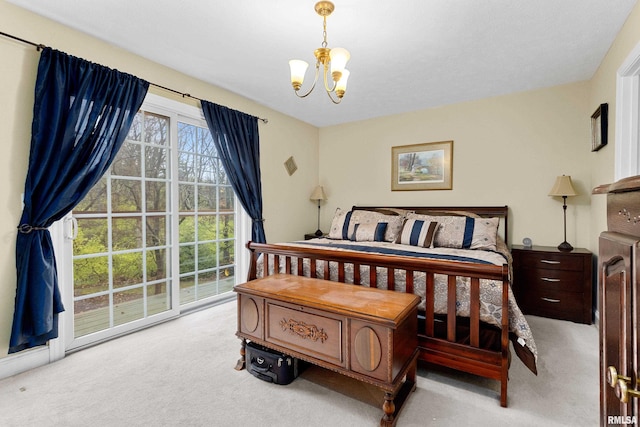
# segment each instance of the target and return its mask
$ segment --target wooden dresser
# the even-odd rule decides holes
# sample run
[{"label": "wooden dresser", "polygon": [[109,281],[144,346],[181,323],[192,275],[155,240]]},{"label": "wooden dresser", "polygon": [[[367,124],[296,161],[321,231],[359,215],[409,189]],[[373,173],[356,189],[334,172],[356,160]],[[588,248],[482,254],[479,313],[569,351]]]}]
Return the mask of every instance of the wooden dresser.
[{"label": "wooden dresser", "polygon": [[591,252],[585,249],[577,248],[569,252],[562,252],[555,247],[537,246],[530,248],[514,245],[512,249],[514,278],[513,289],[518,304],[524,313],[588,324],[592,323],[593,264],[593,256]]},{"label": "wooden dresser", "polygon": [[598,291],[600,350],[600,426],[608,426],[614,424],[637,425],[640,414],[638,400],[640,385],[639,377],[640,367],[639,359],[640,349],[640,285],[640,175],[621,180],[613,184],[596,187],[593,194],[607,194],[607,231],[601,233],[599,240],[599,284]]},{"label": "wooden dresser", "polygon": [[379,387],[385,393],[381,426],[393,426],[403,403],[415,388],[417,357],[417,307],[420,299],[415,295],[363,287],[299,276],[278,274],[247,282],[234,288],[238,295],[238,335],[242,340],[241,358],[237,368],[244,368],[246,339]]}]

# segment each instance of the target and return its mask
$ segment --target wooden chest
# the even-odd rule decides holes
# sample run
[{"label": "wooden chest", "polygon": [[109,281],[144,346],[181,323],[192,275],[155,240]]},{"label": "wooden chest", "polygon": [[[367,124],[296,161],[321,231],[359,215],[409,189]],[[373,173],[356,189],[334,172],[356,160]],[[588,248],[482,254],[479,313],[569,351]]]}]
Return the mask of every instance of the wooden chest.
[{"label": "wooden chest", "polygon": [[385,391],[385,400],[383,425],[393,425],[398,412],[410,391],[415,390],[415,372],[418,352],[417,345],[417,307],[420,299],[415,295],[369,288],[299,276],[278,274],[251,281],[233,288],[238,294],[238,336],[244,340],[249,340],[374,385]]}]

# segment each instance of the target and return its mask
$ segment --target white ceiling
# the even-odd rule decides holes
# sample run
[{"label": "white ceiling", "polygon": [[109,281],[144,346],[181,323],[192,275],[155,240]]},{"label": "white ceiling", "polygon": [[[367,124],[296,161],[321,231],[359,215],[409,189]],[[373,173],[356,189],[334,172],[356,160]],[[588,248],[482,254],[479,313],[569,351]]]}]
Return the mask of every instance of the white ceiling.
[{"label": "white ceiling", "polygon": [[[586,80],[591,78],[637,0],[334,0],[336,10],[327,20],[328,47],[346,47],[352,54],[347,67],[351,73],[346,94],[341,105],[333,105],[319,86],[305,99],[296,98],[290,85],[288,60],[294,58],[314,62],[313,52],[322,43],[322,18],[315,13],[313,0],[6,0],[142,56],[241,95],[273,109],[320,127],[417,110],[481,98]],[[50,40],[32,40],[49,46]],[[312,64],[306,78],[312,80]],[[187,88],[174,87],[179,92]],[[306,81],[303,90],[311,84]]]}]

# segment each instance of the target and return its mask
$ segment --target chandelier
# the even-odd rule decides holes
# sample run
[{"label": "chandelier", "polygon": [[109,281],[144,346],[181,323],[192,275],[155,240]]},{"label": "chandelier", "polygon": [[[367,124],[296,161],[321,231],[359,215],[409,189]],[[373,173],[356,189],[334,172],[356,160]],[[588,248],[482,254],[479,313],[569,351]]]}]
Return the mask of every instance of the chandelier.
[{"label": "chandelier", "polygon": [[[320,1],[315,4],[315,10],[317,14],[323,17],[323,39],[322,46],[314,51],[316,59],[316,68],[314,81],[309,91],[302,95],[299,92],[303,83],[304,77],[307,69],[309,65],[306,61],[294,59],[289,61],[291,73],[291,82],[297,96],[303,98],[307,96],[313,91],[318,80],[321,66],[322,68],[325,89],[332,102],[336,104],[340,103],[346,90],[347,81],[349,76],[349,71],[345,69],[346,64],[350,57],[349,52],[343,48],[335,48],[331,49],[327,47],[326,19],[334,10],[334,4],[329,1]],[[335,94],[336,100],[332,94]]]}]

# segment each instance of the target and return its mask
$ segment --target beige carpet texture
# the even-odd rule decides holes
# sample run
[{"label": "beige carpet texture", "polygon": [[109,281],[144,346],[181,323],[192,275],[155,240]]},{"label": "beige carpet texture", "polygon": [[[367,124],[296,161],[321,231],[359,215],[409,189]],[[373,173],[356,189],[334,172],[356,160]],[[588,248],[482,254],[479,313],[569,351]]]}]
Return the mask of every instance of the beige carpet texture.
[{"label": "beige carpet texture", "polygon": [[[0,426],[217,426],[232,427],[273,426],[284,427],[315,426],[353,427],[380,425],[382,396],[378,391],[343,376],[314,367],[308,369],[292,383],[286,386],[267,383],[234,368],[239,357],[240,341],[236,336],[236,304],[234,300],[71,354],[59,361],[0,381]],[[599,409],[598,350],[598,332],[596,327],[557,320],[528,316],[539,351],[538,376],[533,375],[514,355],[510,370],[508,409],[499,406],[499,382],[419,363],[416,391],[410,396],[397,421],[398,426],[597,426]]]}]

